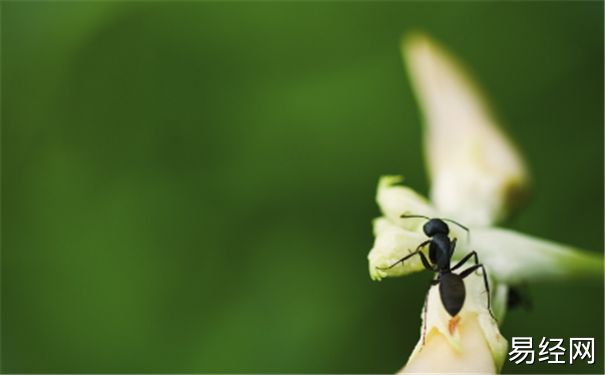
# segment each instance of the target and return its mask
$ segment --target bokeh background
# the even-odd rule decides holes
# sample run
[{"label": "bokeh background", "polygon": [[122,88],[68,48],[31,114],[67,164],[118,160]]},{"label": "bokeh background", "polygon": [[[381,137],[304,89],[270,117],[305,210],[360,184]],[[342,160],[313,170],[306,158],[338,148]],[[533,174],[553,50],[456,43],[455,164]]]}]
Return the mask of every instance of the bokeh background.
[{"label": "bokeh background", "polygon": [[[374,200],[379,175],[404,174],[407,184],[426,195],[429,186],[423,164],[419,115],[398,49],[404,32],[423,29],[457,54],[481,81],[505,126],[527,157],[535,181],[532,199],[507,227],[603,254],[604,202],[603,122],[604,10],[603,2],[101,2],[4,2],[2,8],[2,373],[392,373],[404,365],[420,335],[420,315],[430,274],[425,272],[379,283],[370,281],[366,256],[373,243],[371,220],[380,214]],[[543,338],[595,337],[595,365],[505,364],[504,373],[603,373],[604,292],[602,283],[571,282],[530,286],[534,310],[511,310],[501,329],[506,338],[533,336],[535,349]]]}]

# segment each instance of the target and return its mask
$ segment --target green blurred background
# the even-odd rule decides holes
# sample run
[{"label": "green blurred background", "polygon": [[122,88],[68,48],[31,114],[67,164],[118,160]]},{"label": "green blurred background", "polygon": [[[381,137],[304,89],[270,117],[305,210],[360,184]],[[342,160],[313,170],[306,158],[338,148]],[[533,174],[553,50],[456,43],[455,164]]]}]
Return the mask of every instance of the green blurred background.
[{"label": "green blurred background", "polygon": [[[532,200],[508,227],[599,253],[603,252],[604,205],[603,118],[604,46],[603,2],[427,2],[2,2],[2,373],[392,373],[404,365],[420,335],[420,314],[430,274],[425,272],[379,283],[370,281],[366,256],[373,243],[371,220],[380,214],[374,200],[379,175],[404,174],[407,184],[426,195],[429,185],[423,165],[419,116],[399,52],[399,38],[409,30],[425,30],[458,55],[477,75],[507,128],[525,154],[535,176]],[[564,338],[595,337],[595,365],[505,364],[504,372],[533,373],[603,372],[604,285],[576,283],[532,285],[533,311],[511,310],[501,329],[506,338],[533,336],[535,349],[542,338]]]}]

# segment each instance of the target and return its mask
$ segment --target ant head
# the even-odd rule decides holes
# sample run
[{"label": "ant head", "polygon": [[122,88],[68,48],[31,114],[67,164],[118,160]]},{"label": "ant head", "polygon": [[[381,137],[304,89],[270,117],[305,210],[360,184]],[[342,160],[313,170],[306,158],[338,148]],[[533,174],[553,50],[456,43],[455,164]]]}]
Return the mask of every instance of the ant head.
[{"label": "ant head", "polygon": [[439,233],[447,235],[449,234],[449,228],[447,224],[443,220],[436,218],[429,220],[423,227],[424,232],[428,237],[432,237]]}]

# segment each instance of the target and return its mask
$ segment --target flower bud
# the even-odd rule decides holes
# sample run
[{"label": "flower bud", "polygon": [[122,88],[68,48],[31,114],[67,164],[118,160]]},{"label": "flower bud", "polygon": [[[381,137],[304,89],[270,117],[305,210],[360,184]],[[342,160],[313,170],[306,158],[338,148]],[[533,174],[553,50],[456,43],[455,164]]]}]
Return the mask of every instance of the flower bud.
[{"label": "flower bud", "polygon": [[523,200],[529,184],[527,169],[518,151],[497,125],[482,94],[468,74],[455,59],[433,40],[424,35],[414,34],[405,39],[402,48],[411,81],[424,117],[425,141],[425,150],[432,186],[430,197],[438,211],[447,217],[454,216],[468,225],[486,226],[502,222]]}]

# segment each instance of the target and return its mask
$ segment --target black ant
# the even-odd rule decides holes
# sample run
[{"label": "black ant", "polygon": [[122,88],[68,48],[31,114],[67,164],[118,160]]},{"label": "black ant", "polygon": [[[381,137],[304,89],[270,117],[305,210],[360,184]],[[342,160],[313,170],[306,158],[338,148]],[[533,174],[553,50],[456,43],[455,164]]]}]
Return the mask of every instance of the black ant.
[{"label": "black ant", "polygon": [[[450,268],[450,262],[455,249],[457,239],[449,240],[449,228],[445,221],[454,223],[469,233],[469,229],[452,220],[426,217],[421,215],[401,215],[401,218],[423,218],[429,220],[423,227],[423,231],[430,239],[420,244],[415,251],[404,257],[387,268],[376,267],[381,270],[387,270],[415,255],[419,255],[425,268],[432,272],[438,273],[438,278],[430,282],[431,286],[438,285],[443,306],[450,316],[455,317],[461,310],[465,300],[466,293],[463,279],[470,275],[479,268],[482,268],[484,281],[487,294],[488,310],[493,319],[496,320],[491,310],[490,292],[485,267],[479,263],[476,251],[472,251],[454,266]],[[459,274],[452,272],[465,264],[473,256],[476,263]],[[429,243],[429,261],[420,249]]]}]

